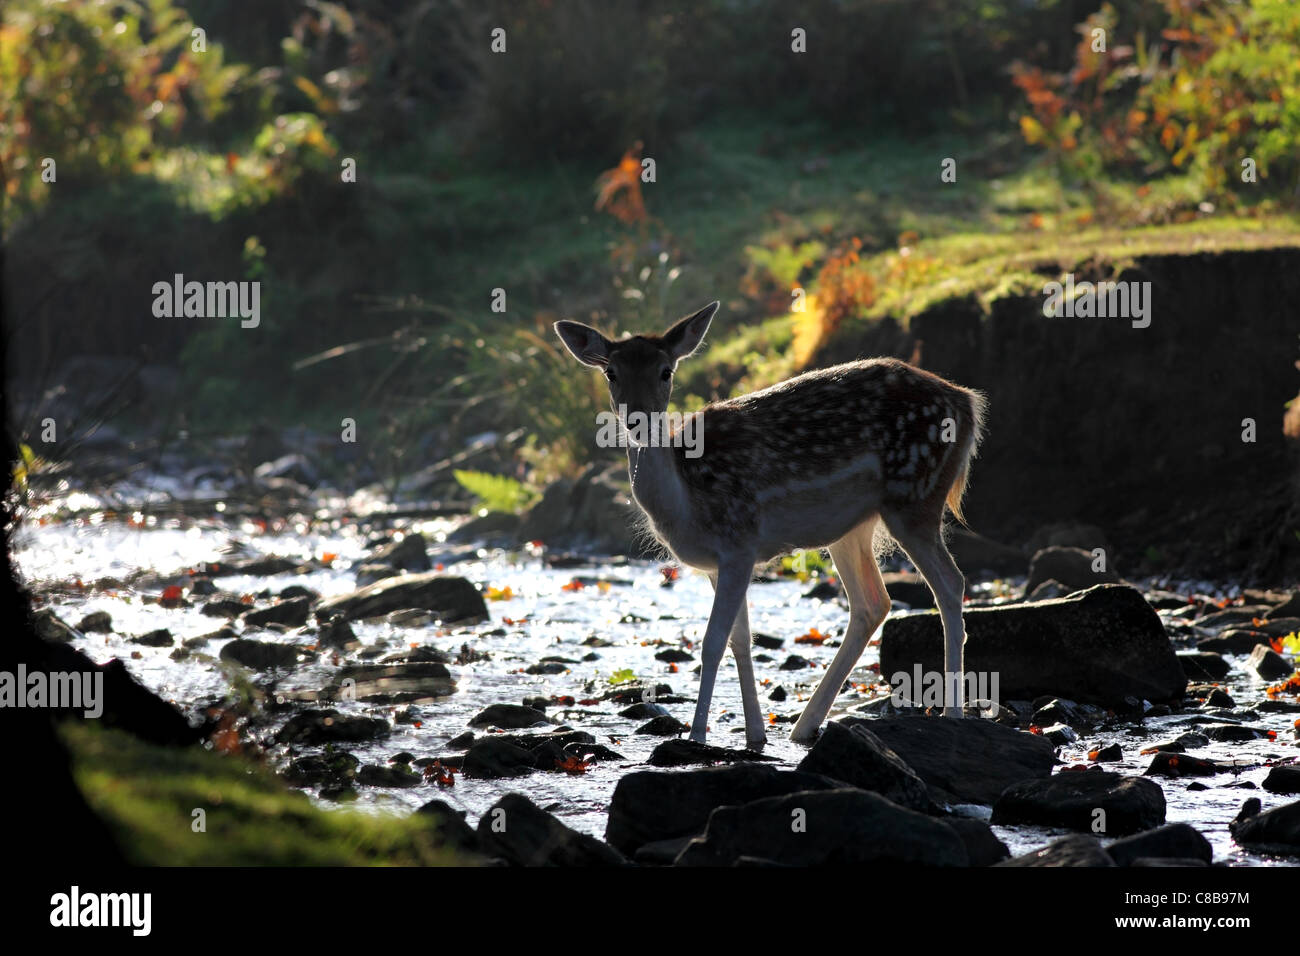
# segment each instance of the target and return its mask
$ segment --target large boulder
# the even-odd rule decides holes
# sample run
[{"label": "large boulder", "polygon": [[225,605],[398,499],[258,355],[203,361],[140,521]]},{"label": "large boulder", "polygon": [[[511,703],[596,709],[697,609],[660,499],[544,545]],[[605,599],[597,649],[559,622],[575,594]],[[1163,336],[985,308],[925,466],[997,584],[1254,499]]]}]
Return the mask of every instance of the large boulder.
[{"label": "large boulder", "polygon": [[620,866],[627,862],[616,850],[593,837],[573,830],[520,794],[512,793],[505,795],[483,814],[478,824],[477,835],[482,852],[518,866]]},{"label": "large boulder", "polygon": [[[1041,696],[1057,696],[1108,706],[1123,705],[1126,696],[1158,702],[1181,702],[1188,681],[1157,614],[1134,588],[1107,583],[1055,600],[967,610],[964,615],[966,629],[965,664],[967,672],[997,676],[999,699],[1034,699]],[[881,648],[881,675],[912,674],[918,665],[923,672],[943,672],[943,629],[937,612],[894,617],[885,622]]]},{"label": "large boulder", "polygon": [[734,765],[689,771],[646,771],[627,774],[619,780],[609,806],[606,841],[630,856],[643,844],[701,834],[714,808],[726,805],[741,805],[769,797],[804,791],[843,788],[842,783],[821,775],[796,771],[781,771],[765,764],[742,763]]},{"label": "large boulder", "polygon": [[863,790],[877,793],[900,806],[932,814],[937,808],[929,795],[925,784],[919,776],[862,723],[851,726],[831,721],[826,727],[808,754],[798,765],[799,770],[828,776]]},{"label": "large boulder", "polygon": [[553,550],[560,549],[584,553],[617,554],[633,557],[651,557],[661,551],[639,533],[641,514],[628,489],[628,472],[626,464],[604,465],[591,465],[575,479],[559,479],[546,488],[540,501],[525,514],[514,536],[520,542],[540,540]]},{"label": "large boulder", "polygon": [[1244,804],[1238,815],[1229,825],[1229,829],[1236,842],[1261,852],[1291,855],[1300,855],[1300,800],[1261,812],[1262,802],[1257,798],[1249,798]]},{"label": "large boulder", "polygon": [[737,806],[723,806],[711,812],[704,835],[690,842],[677,858],[677,865],[728,866],[751,858],[787,865],[968,866],[970,860],[964,843],[953,828],[939,820],[898,806],[877,794],[852,788],[793,793],[764,799]]},{"label": "large boulder", "polygon": [[1072,590],[1083,590],[1102,583],[1114,583],[1120,580],[1117,574],[1108,567],[1104,570],[1093,570],[1096,559],[1092,551],[1077,547],[1052,546],[1038,550],[1031,559],[1025,593],[1030,594],[1041,584],[1050,580],[1057,580]]},{"label": "large boulder", "polygon": [[884,746],[894,753],[928,785],[932,798],[945,803],[971,803],[991,805],[1008,786],[1023,780],[1048,777],[1055,763],[1054,747],[1042,737],[984,720],[916,717],[898,717],[872,720],[846,718],[840,722],[849,727],[864,726]]},{"label": "large boulder", "polygon": [[1197,860],[1209,864],[1213,859],[1213,851],[1210,843],[1200,832],[1187,823],[1176,823],[1138,833],[1116,841],[1106,848],[1108,855],[1120,866],[1132,866],[1139,859],[1172,859]]},{"label": "large boulder", "polygon": [[382,616],[393,611],[411,609],[427,610],[446,623],[485,620],[490,616],[481,593],[466,579],[437,572],[419,574],[404,574],[384,579],[351,592],[322,601],[316,610],[318,620],[325,620],[337,614],[348,620]]},{"label": "large boulder", "polygon": [[1075,834],[1058,840],[1044,848],[994,864],[1001,867],[1115,867],[1115,862],[1102,847],[1097,837]]},{"label": "large boulder", "polygon": [[1013,824],[1035,824],[1117,835],[1129,835],[1164,824],[1166,807],[1163,791],[1158,784],[1147,778],[1093,770],[1058,773],[1047,780],[1022,781],[1007,788],[994,803],[991,821],[994,825]]}]

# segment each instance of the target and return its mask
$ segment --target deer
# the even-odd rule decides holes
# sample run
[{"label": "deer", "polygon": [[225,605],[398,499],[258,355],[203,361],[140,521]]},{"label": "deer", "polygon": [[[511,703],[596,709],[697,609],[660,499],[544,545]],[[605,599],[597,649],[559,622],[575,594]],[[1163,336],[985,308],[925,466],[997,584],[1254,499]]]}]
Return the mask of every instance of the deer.
[{"label": "deer", "polygon": [[[982,394],[893,358],[872,358],[809,371],[762,390],[709,404],[694,413],[704,452],[689,458],[670,435],[653,442],[626,440],[632,496],[644,515],[647,531],[683,565],[706,573],[713,587],[713,601],[701,645],[700,686],[688,739],[703,744],[719,665],[729,642],[741,687],[747,748],[758,751],[766,745],[766,724],[755,685],[746,594],[756,566],[793,551],[828,548],[849,604],[849,621],[840,647],[791,731],[792,742],[813,742],[849,675],[892,607],[877,559],[898,544],[927,583],[940,614],[944,641],[944,718],[964,717],[964,577],[945,544],[945,509],[965,526],[962,504],[971,465],[983,433],[986,401]],[[564,319],[553,326],[562,343],[579,363],[604,372],[613,411],[624,421],[634,413],[649,417],[667,410],[678,363],[697,352],[719,306],[717,300],[674,323],[663,335],[639,334],[613,340],[583,323]]]}]

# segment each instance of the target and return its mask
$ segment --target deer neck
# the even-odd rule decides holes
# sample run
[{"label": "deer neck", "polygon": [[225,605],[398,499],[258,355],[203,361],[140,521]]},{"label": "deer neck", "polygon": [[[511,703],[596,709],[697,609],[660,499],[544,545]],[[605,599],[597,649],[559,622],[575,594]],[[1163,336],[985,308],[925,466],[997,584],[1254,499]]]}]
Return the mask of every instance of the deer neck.
[{"label": "deer neck", "polygon": [[689,500],[685,483],[681,475],[675,448],[660,445],[640,446],[628,444],[629,469],[633,495],[637,502],[647,513],[658,529],[671,528],[685,521],[689,512]]}]

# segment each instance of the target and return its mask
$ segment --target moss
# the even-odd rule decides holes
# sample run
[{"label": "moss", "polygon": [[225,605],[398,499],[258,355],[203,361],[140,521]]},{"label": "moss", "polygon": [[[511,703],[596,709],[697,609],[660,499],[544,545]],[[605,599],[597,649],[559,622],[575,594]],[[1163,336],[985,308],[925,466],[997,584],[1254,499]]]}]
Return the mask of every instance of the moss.
[{"label": "moss", "polygon": [[[465,865],[470,861],[441,846],[432,817],[363,812],[355,809],[320,810],[303,793],[291,789],[266,769],[239,756],[221,755],[198,748],[166,748],[146,744],[125,733],[86,724],[67,724],[60,730],[73,758],[73,773],[90,806],[104,819],[130,861],[142,865]],[[193,831],[195,809],[205,811],[206,832]]]}]

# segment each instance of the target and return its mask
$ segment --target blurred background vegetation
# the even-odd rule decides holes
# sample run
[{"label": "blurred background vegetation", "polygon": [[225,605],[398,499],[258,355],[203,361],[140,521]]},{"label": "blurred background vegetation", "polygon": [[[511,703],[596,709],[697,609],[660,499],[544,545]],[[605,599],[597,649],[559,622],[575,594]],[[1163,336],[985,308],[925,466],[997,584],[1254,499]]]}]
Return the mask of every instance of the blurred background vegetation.
[{"label": "blurred background vegetation", "polygon": [[[176,427],[234,433],[258,423],[335,429],[346,415],[396,448],[436,433],[439,443],[407,458],[412,467],[484,430],[527,429],[522,470],[535,485],[601,455],[587,422],[606,401],[594,376],[577,373],[559,352],[549,323],[570,316],[610,329],[654,328],[715,297],[727,306],[704,359],[685,369],[677,402],[686,408],[788,375],[844,331],[889,315],[902,323],[935,299],[960,293],[990,298],[1043,283],[1023,255],[1071,242],[1083,259],[1122,236],[1143,236],[1153,249],[1177,248],[1180,226],[1292,232],[1300,182],[1300,5],[1279,0],[968,0],[746,0],[533,0],[260,0],[254,4],[205,0],[6,0],[0,32],[0,158],[11,384],[37,386],[72,354],[120,357],[179,370],[181,387],[167,411]],[[197,280],[261,279],[262,327],[245,331],[237,321],[155,319],[151,286],[178,273]],[[959,157],[957,189],[943,188],[942,158]],[[806,30],[808,54],[791,54],[792,28]],[[1241,157],[1255,160],[1258,183],[1242,184]],[[655,182],[635,176],[641,157],[655,160]],[[57,182],[42,181],[43,158],[57,160]],[[807,290],[807,310],[792,312],[794,288]],[[493,29],[505,30],[506,53],[492,52]],[[492,310],[494,289],[506,290],[505,312]],[[344,160],[355,160],[356,182],[341,179]]]}]

